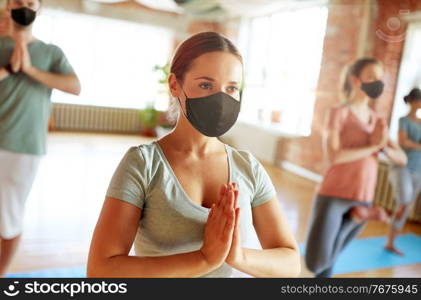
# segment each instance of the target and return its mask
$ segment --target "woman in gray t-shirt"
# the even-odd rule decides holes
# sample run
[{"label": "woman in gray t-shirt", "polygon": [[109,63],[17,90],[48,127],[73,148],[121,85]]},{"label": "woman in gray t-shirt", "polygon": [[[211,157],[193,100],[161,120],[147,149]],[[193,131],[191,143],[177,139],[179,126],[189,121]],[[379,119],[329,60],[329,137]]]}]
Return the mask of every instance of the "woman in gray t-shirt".
[{"label": "woman in gray t-shirt", "polygon": [[[226,38],[216,32],[204,32],[190,37],[179,46],[172,61],[168,83],[170,91],[179,112],[176,128],[168,135],[157,141],[129,149],[116,170],[107,191],[107,196],[93,236],[88,262],[88,277],[231,277],[234,269],[254,277],[290,277],[299,275],[300,261],[298,247],[277,200],[275,190],[268,175],[260,163],[248,151],[239,151],[220,142],[217,138],[230,129],[237,119],[241,104],[240,90],[243,79],[242,58],[235,46]],[[133,244],[136,256],[128,256]]]},{"label": "woman in gray t-shirt", "polygon": [[401,168],[395,168],[392,170],[393,178],[392,183],[396,193],[396,199],[397,205],[392,220],[387,241],[385,248],[390,251],[399,255],[403,255],[402,252],[395,248],[394,243],[397,235],[404,225],[410,211],[411,203],[415,201],[421,191],[421,116],[416,114],[421,110],[421,90],[415,87],[404,99],[405,103],[409,104],[410,110],[407,116],[400,118],[399,123],[399,142],[401,146],[405,151],[408,158],[408,162],[406,166]]}]

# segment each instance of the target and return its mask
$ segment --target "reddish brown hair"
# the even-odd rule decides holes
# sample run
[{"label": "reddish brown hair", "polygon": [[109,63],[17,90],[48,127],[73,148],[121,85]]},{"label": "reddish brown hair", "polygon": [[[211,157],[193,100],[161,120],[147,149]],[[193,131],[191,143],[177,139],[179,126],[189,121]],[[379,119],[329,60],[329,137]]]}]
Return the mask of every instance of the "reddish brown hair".
[{"label": "reddish brown hair", "polygon": [[179,81],[183,82],[185,73],[189,71],[194,60],[201,55],[211,52],[216,52],[218,51],[230,53],[234,55],[243,63],[242,57],[236,46],[227,38],[220,34],[215,32],[202,32],[192,36],[180,44],[177,49],[170,65],[170,72],[175,74],[175,75]]}]

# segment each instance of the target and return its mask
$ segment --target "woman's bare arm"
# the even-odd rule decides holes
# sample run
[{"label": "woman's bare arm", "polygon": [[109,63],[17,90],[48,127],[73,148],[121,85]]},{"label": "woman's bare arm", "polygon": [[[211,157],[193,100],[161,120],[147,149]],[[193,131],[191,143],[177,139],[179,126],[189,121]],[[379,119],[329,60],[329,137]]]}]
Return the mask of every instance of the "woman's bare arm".
[{"label": "woman's bare arm", "polygon": [[413,141],[408,138],[407,133],[405,130],[400,130],[399,133],[399,145],[403,148],[411,150],[421,150],[421,143],[418,143]]},{"label": "woman's bare arm", "polygon": [[156,257],[144,257],[128,256],[137,231],[142,214],[141,209],[133,205],[115,198],[107,198],[104,203],[101,213],[94,232],[89,253],[87,273],[88,277],[194,277],[203,275],[213,270],[217,266],[211,266],[206,259],[200,250],[187,253]]},{"label": "woman's bare arm", "polygon": [[330,164],[337,164],[350,162],[359,160],[363,158],[367,157],[380,150],[380,146],[375,144],[369,145],[365,147],[361,147],[349,149],[341,147],[340,138],[340,133],[338,129],[333,128],[329,128],[329,121],[331,117],[332,111],[330,111],[325,115],[323,127],[322,146],[324,156]]},{"label": "woman's bare arm", "polygon": [[382,150],[385,154],[391,161],[394,164],[401,167],[405,166],[407,163],[407,157],[405,153],[395,141],[389,140],[387,146]]},{"label": "woman's bare arm", "polygon": [[334,129],[331,129],[327,131],[325,142],[327,146],[323,147],[326,149],[329,159],[332,164],[337,164],[350,162],[359,160],[367,157],[371,155],[380,150],[380,145],[371,145],[363,147],[354,148],[350,149],[341,147],[340,142],[340,135],[338,130]]}]

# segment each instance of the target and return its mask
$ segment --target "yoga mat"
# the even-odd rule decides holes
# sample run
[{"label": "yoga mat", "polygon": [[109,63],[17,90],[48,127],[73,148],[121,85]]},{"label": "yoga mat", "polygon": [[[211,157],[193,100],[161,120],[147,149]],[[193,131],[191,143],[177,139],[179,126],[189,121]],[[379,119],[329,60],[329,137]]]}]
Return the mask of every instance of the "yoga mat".
[{"label": "yoga mat", "polygon": [[[421,263],[421,237],[413,234],[405,234],[397,237],[395,246],[406,254],[402,257],[384,250],[384,245],[386,241],[386,236],[357,239],[354,239],[344,250],[339,256],[332,273],[337,274],[363,271]],[[82,278],[86,277],[86,266],[79,266],[77,267],[59,268],[7,274],[5,278]],[[301,254],[304,254],[304,245],[300,245]]]},{"label": "yoga mat", "polygon": [[[413,234],[405,234],[397,237],[395,244],[396,247],[406,255],[402,257],[385,250],[384,247],[386,240],[386,236],[378,237],[355,239],[347,246],[339,256],[333,270],[333,274],[338,274],[362,271],[408,265],[421,263],[421,237]],[[300,245],[301,254],[304,255],[305,245]]]},{"label": "yoga mat", "polygon": [[82,278],[86,277],[86,266],[78,266],[76,267],[59,268],[51,269],[47,269],[15,273],[8,274],[4,277],[9,278]]}]

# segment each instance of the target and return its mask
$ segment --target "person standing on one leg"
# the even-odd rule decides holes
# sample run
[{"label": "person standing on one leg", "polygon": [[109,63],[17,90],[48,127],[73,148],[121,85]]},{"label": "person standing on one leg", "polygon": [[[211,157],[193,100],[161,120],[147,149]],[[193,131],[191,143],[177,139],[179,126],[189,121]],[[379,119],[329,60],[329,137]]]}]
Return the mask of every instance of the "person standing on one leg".
[{"label": "person standing on one leg", "polygon": [[385,249],[390,251],[399,255],[403,255],[402,252],[395,248],[394,242],[397,235],[404,225],[410,211],[411,203],[415,201],[421,191],[421,118],[417,115],[417,111],[421,110],[421,90],[415,87],[404,99],[405,103],[410,104],[410,110],[407,116],[403,117],[399,120],[399,145],[404,148],[408,158],[408,163],[406,167],[400,168],[395,168],[391,171],[394,176],[392,183],[395,189],[397,204],[393,215],[391,224]]},{"label": "person standing on one leg", "polygon": [[[224,36],[215,32],[201,32],[188,38],[178,46],[171,61],[168,82],[169,89],[179,113],[174,130],[159,140],[130,148],[120,163],[112,177],[92,239],[88,258],[87,277],[232,277],[235,270],[254,277],[296,277],[300,272],[300,259],[298,247],[278,200],[271,179],[259,161],[250,152],[234,149],[221,142],[218,138],[226,133],[236,122],[242,105],[243,59],[235,44]],[[260,242],[261,249],[255,249],[252,240]],[[134,254],[129,252],[134,245]]]},{"label": "person standing on one leg", "polygon": [[72,68],[61,49],[55,45],[47,44],[35,38],[32,34],[32,25],[42,5],[42,0],[7,0],[6,11],[9,18],[10,30],[2,29],[7,35],[0,37],[0,277],[4,275],[16,251],[22,231],[24,209],[25,203],[35,177],[41,157],[46,153],[46,141],[48,121],[51,107],[50,97],[53,88],[76,95],[80,94],[80,83]]},{"label": "person standing on one leg", "polygon": [[383,90],[383,69],[380,62],[371,58],[364,58],[356,61],[347,70],[343,86],[346,103],[332,108],[327,119],[324,142],[325,150],[330,162],[330,166],[325,173],[316,195],[307,240],[305,258],[308,269],[315,273],[315,277],[330,277],[337,257],[344,248],[359,232],[367,220],[373,220],[388,221],[388,216],[383,208],[370,205],[373,199],[376,184],[378,163],[378,152],[383,151],[393,163],[402,166],[406,164],[406,156],[396,143],[388,140],[386,121],[369,107],[369,100],[379,98]]}]

